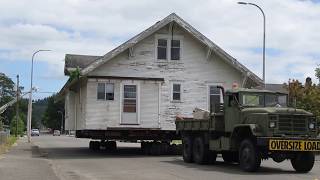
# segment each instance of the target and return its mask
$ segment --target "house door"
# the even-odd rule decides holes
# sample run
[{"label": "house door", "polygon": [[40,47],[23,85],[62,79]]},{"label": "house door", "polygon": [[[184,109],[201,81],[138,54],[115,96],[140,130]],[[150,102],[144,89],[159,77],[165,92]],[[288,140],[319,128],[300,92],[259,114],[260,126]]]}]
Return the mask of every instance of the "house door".
[{"label": "house door", "polygon": [[222,95],[221,89],[216,87],[217,86],[209,86],[209,93],[208,91],[209,99],[209,108],[210,112],[219,112],[221,107],[220,107],[223,100]]},{"label": "house door", "polygon": [[121,124],[138,124],[138,112],[137,114],[138,106],[138,102],[137,85],[123,85],[122,104],[122,117]]}]

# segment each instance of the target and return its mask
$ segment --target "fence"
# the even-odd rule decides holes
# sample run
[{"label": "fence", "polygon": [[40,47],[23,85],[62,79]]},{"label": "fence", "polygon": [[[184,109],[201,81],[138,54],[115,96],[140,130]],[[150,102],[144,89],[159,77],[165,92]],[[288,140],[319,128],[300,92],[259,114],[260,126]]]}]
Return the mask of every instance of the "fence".
[{"label": "fence", "polygon": [[7,131],[0,131],[0,145],[1,145],[6,143],[8,138],[9,138],[10,133]]}]

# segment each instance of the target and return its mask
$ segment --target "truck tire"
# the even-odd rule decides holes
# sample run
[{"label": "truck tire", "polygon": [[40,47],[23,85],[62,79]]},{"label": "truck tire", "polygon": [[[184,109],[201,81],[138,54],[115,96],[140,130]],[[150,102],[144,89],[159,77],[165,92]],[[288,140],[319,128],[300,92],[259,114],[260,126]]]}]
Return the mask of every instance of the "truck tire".
[{"label": "truck tire", "polygon": [[297,172],[302,173],[306,173],[310,171],[313,167],[314,165],[315,157],[314,153],[310,152],[300,152],[296,154],[294,158],[291,159],[291,162],[292,166]]},{"label": "truck tire", "polygon": [[196,137],[193,143],[193,159],[195,163],[200,164],[207,164],[209,161],[209,149],[207,145],[205,143],[203,138],[201,137]]},{"label": "truck tire", "polygon": [[239,154],[236,152],[224,152],[222,153],[222,157],[224,161],[224,162],[229,163],[238,163],[239,161]]},{"label": "truck tire", "polygon": [[261,158],[257,149],[253,142],[249,139],[246,139],[242,141],[240,145],[239,158],[240,166],[242,170],[249,172],[253,172],[258,170],[261,164]]},{"label": "truck tire", "polygon": [[183,148],[183,153],[182,151],[183,156],[183,160],[188,163],[192,163],[193,161],[193,156],[192,158],[193,153],[192,151],[193,147],[193,143],[192,138],[191,136],[185,136],[185,138],[184,136],[182,140]]}]

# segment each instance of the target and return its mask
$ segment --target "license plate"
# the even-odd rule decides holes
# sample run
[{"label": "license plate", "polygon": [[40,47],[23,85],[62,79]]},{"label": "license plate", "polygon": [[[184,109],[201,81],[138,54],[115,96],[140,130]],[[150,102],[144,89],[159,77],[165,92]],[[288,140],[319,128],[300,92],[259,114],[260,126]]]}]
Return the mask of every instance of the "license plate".
[{"label": "license plate", "polygon": [[269,140],[269,150],[284,151],[320,151],[320,141],[302,140],[271,140],[273,139]]}]

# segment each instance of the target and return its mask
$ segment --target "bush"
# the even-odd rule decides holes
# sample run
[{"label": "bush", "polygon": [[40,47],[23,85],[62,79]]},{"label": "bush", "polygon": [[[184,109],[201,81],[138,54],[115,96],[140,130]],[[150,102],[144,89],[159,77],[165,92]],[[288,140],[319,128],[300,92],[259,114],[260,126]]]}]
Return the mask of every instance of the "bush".
[{"label": "bush", "polygon": [[[25,126],[24,127],[24,123],[21,117],[19,117],[18,120],[18,129],[17,134],[19,135],[23,135]],[[11,121],[10,126],[10,131],[12,135],[15,135],[16,133],[16,129],[17,129],[16,125],[17,119],[15,115],[14,117]]]}]

